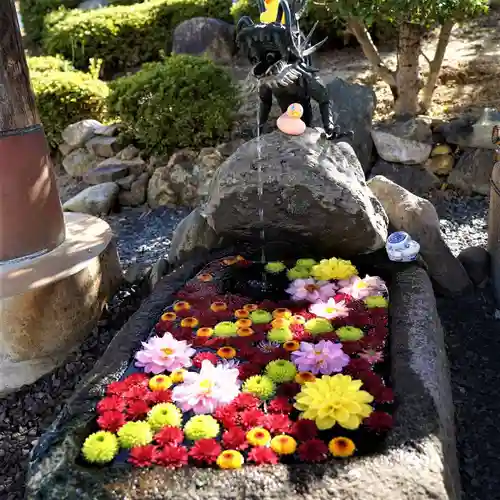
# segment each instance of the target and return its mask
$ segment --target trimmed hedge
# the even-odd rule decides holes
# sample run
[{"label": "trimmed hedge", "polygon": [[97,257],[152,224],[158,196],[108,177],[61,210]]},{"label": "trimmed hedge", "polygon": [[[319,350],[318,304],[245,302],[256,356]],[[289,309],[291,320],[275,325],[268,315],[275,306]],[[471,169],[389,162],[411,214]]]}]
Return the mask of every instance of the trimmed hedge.
[{"label": "trimmed hedge", "polygon": [[201,147],[216,144],[218,140],[225,137],[232,127],[239,101],[237,88],[228,72],[211,61],[201,57],[186,55],[174,55],[159,63],[148,63],[136,74],[118,79],[110,84],[111,91],[108,101],[108,107],[128,128],[127,132],[135,138],[139,144],[153,154],[163,154],[176,148],[191,147]]},{"label": "trimmed hedge", "polygon": [[57,72],[61,72],[76,71],[72,64],[68,61],[60,57],[54,56],[37,56],[35,57],[27,57],[27,61],[30,73],[38,72],[36,73]]},{"label": "trimmed hedge", "polygon": [[90,75],[79,71],[43,71],[31,70],[31,79],[41,120],[50,146],[56,148],[61,142],[61,132],[70,124],[86,118],[92,118],[98,120],[106,119],[106,101],[109,91],[107,84],[94,78]]},{"label": "trimmed hedge", "polygon": [[60,54],[72,61],[77,69],[86,69],[91,58],[102,60],[104,73],[108,75],[129,68],[134,68],[145,62],[160,60],[163,52],[169,53],[171,49],[173,30],[179,23],[193,17],[202,16],[229,19],[231,0],[150,0],[127,6],[114,6],[91,11],[72,10],[64,17],[53,23],[49,20],[44,36],[44,49],[50,55]]}]

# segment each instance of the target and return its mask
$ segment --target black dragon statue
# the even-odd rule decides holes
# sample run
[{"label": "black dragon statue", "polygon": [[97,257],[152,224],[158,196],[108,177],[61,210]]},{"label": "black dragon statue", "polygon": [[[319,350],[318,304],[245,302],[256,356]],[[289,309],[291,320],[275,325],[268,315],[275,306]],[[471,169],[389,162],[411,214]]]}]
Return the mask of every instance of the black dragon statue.
[{"label": "black dragon statue", "polygon": [[353,131],[343,131],[336,125],[327,88],[317,74],[319,70],[312,66],[311,55],[326,42],[326,38],[315,45],[311,44],[312,36],[317,25],[317,22],[306,37],[299,28],[299,21],[307,6],[307,0],[292,0],[290,5],[286,0],[258,0],[261,21],[256,25],[249,16],[241,17],[236,28],[236,39],[238,47],[243,50],[253,67],[253,76],[257,79],[260,99],[259,129],[262,130],[269,117],[274,96],[283,113],[292,102],[301,104],[304,111],[302,119],[307,126],[311,126],[312,116],[311,98],[318,103],[325,134],[328,138],[337,139],[344,137],[352,137]]}]

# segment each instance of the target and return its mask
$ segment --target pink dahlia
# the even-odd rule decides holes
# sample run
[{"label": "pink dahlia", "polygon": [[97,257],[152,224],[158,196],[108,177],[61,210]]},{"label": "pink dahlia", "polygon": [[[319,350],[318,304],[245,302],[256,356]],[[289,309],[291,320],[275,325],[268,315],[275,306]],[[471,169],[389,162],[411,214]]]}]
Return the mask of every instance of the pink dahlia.
[{"label": "pink dahlia", "polygon": [[330,298],[325,302],[317,302],[313,304],[308,308],[310,312],[318,317],[322,317],[328,319],[332,319],[346,317],[349,315],[349,310],[344,299],[337,302],[334,298]]},{"label": "pink dahlia", "polygon": [[143,349],[135,354],[136,361],[135,365],[144,369],[145,372],[159,374],[165,371],[173,371],[177,369],[189,367],[193,364],[191,358],[196,352],[186,341],[177,341],[170,333],[166,333],[163,337],[154,336],[150,338],[148,342],[142,342]]},{"label": "pink dahlia", "polygon": [[369,296],[378,295],[382,295],[387,289],[383,280],[378,277],[371,277],[367,275],[362,279],[358,276],[354,276],[346,280],[341,280],[338,282],[339,286],[339,293],[350,295],[355,299],[363,299]]},{"label": "pink dahlia", "polygon": [[324,301],[336,294],[336,286],[332,283],[325,281],[317,281],[312,278],[294,280],[286,290],[293,300],[298,301],[306,301],[311,302]]},{"label": "pink dahlia", "polygon": [[300,371],[308,371],[314,374],[318,374],[329,375],[333,373],[341,372],[344,367],[349,363],[350,359],[348,355],[343,352],[341,344],[323,340],[316,344],[304,342],[300,342],[300,349],[292,353],[292,360]]},{"label": "pink dahlia", "polygon": [[172,394],[172,399],[181,409],[184,412],[192,410],[197,414],[213,413],[216,408],[229,403],[234,400],[239,393],[239,384],[238,380],[239,372],[238,368],[229,368],[223,364],[215,366],[209,360],[203,360],[200,373],[192,372],[187,372],[184,376],[184,382],[174,388]]}]

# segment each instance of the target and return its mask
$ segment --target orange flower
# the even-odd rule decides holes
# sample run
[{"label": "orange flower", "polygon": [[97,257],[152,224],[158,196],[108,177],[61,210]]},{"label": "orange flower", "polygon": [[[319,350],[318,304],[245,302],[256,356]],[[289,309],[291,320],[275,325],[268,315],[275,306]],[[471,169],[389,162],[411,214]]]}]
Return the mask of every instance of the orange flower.
[{"label": "orange flower", "polygon": [[239,255],[238,255],[234,258],[238,261],[244,261],[246,260],[243,256]]},{"label": "orange flower", "polygon": [[293,315],[290,319],[290,324],[299,324],[301,325],[306,323],[306,319],[303,316],[299,315]]},{"label": "orange flower", "polygon": [[162,321],[169,322],[174,322],[177,317],[177,315],[173,312],[167,312],[163,314],[162,313],[161,319]]},{"label": "orange flower", "polygon": [[256,304],[247,304],[243,306],[243,309],[249,312],[250,312],[254,311],[258,309],[258,305]]},{"label": "orange flower", "polygon": [[214,312],[221,312],[227,310],[228,307],[226,303],[221,301],[216,301],[218,302],[213,302],[210,307],[210,309]]},{"label": "orange flower", "polygon": [[275,328],[284,328],[288,327],[290,323],[287,319],[280,317],[278,317],[271,322],[272,327]]},{"label": "orange flower", "polygon": [[288,309],[284,308],[277,308],[279,309],[275,309],[272,314],[275,319],[278,318],[283,318],[287,319],[291,317],[292,316],[292,312]]},{"label": "orange flower", "polygon": [[290,341],[288,341],[283,344],[283,348],[287,351],[292,352],[297,350],[300,348],[300,344],[298,341],[292,340]]},{"label": "orange flower", "polygon": [[307,382],[312,382],[316,380],[316,379],[315,375],[308,371],[302,371],[304,372],[299,372],[295,377],[295,382],[299,383],[301,385],[305,384]]},{"label": "orange flower", "polygon": [[236,321],[236,326],[239,328],[248,328],[252,326],[252,322],[250,319],[244,318]]},{"label": "orange flower", "polygon": [[328,445],[329,450],[332,455],[336,457],[342,457],[342,458],[351,456],[355,452],[356,448],[354,443],[351,439],[344,437],[336,437],[331,440]]},{"label": "orange flower", "polygon": [[271,441],[270,445],[272,450],[276,453],[280,455],[288,455],[292,454],[296,451],[297,443],[293,437],[286,435],[279,435],[274,437]]},{"label": "orange flower", "polygon": [[237,309],[234,314],[234,315],[237,319],[241,319],[248,318],[250,312],[244,309]]},{"label": "orange flower", "polygon": [[254,330],[252,328],[246,327],[244,328],[238,328],[237,333],[238,336],[243,337],[250,336],[254,334]]},{"label": "orange flower", "polygon": [[198,280],[204,282],[208,282],[213,280],[213,278],[211,274],[209,273],[203,273],[199,275],[198,276]]},{"label": "orange flower", "polygon": [[223,259],[223,263],[226,265],[232,265],[239,261],[238,260],[237,257],[230,257]]},{"label": "orange flower", "polygon": [[184,369],[176,369],[178,370],[174,370],[170,375],[170,377],[173,383],[182,383],[184,380],[184,374],[188,371]]},{"label": "orange flower", "polygon": [[192,328],[194,328],[198,326],[199,322],[197,318],[193,317],[187,317],[181,320],[181,327]]},{"label": "orange flower", "polygon": [[201,337],[210,337],[212,336],[214,332],[213,328],[207,327],[201,327],[203,328],[199,328],[196,333],[196,336]]},{"label": "orange flower", "polygon": [[179,301],[174,304],[173,308],[175,312],[183,311],[188,310],[192,307],[191,306],[187,301]]},{"label": "orange flower", "polygon": [[217,351],[217,355],[222,358],[225,359],[231,359],[235,357],[236,355],[236,351],[233,347],[227,346],[226,346],[219,348]]}]

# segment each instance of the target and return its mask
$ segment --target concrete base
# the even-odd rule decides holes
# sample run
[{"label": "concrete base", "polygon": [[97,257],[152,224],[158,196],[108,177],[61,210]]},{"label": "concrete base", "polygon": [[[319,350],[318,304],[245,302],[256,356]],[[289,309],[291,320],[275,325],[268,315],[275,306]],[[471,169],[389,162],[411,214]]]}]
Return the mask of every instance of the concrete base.
[{"label": "concrete base", "polygon": [[65,213],[66,241],[51,252],[36,258],[0,265],[0,316],[2,320],[0,327],[0,395],[19,389],[23,385],[32,383],[62,362],[70,350],[81,343],[96,325],[106,301],[113,295],[122,278],[120,263],[109,225],[103,220],[84,214],[73,214]]}]

